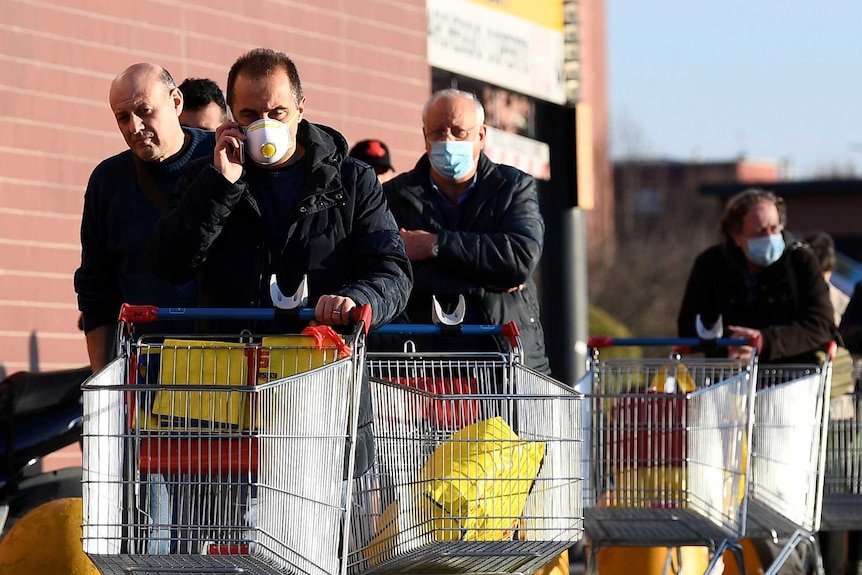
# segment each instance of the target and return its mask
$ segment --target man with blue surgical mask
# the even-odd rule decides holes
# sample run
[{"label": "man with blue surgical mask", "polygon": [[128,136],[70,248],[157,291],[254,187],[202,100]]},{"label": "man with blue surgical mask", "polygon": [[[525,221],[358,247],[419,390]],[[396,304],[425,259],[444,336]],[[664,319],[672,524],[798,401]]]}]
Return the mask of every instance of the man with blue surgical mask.
[{"label": "man with blue surgical mask", "polygon": [[[384,192],[401,231],[414,272],[415,282],[406,311],[410,323],[431,323],[432,295],[440,300],[444,308],[452,309],[461,294],[466,298],[465,323],[496,324],[514,321],[521,332],[526,365],[545,373],[549,372],[540,317],[536,286],[532,277],[542,255],[544,236],[544,224],[539,208],[536,184],[531,176],[513,167],[492,162],[483,152],[486,134],[484,109],[474,94],[454,89],[446,89],[433,94],[423,108],[423,137],[426,152],[412,170],[384,183]],[[467,349],[474,343],[452,342],[455,348]],[[498,342],[490,341],[490,347],[496,348]]]},{"label": "man with blue surgical mask", "polygon": [[[819,260],[806,243],[793,241],[784,230],[786,223],[786,210],[783,200],[769,191],[753,188],[740,193],[729,200],[720,224],[723,241],[699,255],[691,272],[678,318],[679,335],[683,337],[700,337],[713,328],[715,337],[730,337],[761,341],[760,361],[767,363],[805,361],[814,361],[816,352],[836,336],[828,287],[820,270]],[[726,350],[730,356],[748,360],[754,346],[738,346]]]}]

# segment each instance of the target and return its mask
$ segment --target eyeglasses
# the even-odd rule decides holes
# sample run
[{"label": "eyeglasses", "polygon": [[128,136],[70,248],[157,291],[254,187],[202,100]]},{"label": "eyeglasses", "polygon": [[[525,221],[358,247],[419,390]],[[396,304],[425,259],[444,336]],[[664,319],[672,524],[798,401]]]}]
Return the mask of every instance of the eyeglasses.
[{"label": "eyeglasses", "polygon": [[469,139],[472,131],[475,130],[475,127],[466,129],[456,126],[449,128],[426,131],[426,138],[432,142],[446,141],[451,134],[452,139],[459,141],[464,141]]}]

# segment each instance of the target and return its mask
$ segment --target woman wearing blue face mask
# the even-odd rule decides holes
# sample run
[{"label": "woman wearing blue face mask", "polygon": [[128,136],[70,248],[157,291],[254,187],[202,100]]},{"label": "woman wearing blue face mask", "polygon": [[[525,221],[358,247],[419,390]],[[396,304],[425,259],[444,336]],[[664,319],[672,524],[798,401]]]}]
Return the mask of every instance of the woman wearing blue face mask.
[{"label": "woman wearing blue face mask", "polygon": [[[761,362],[813,361],[815,353],[835,337],[828,287],[823,278],[816,255],[804,243],[792,241],[784,231],[786,211],[783,201],[771,192],[759,189],[749,189],[729,199],[720,223],[723,241],[700,254],[696,260],[688,281],[678,318],[679,336],[698,337],[698,315],[703,328],[709,329],[721,317],[725,337],[759,338],[762,344],[759,354]],[[747,359],[753,350],[750,346],[732,347],[727,352],[733,357]]]}]

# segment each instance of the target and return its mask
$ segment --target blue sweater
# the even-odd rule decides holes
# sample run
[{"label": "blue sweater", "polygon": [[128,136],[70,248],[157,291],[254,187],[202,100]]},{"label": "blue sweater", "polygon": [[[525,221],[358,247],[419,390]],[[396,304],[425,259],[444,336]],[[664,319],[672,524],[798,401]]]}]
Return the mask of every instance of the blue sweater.
[{"label": "blue sweater", "polygon": [[[148,304],[163,307],[189,307],[197,305],[197,285],[194,281],[182,286],[173,285],[157,277],[147,263],[145,253],[148,240],[159,218],[159,214],[139,184],[132,152],[127,150],[101,162],[92,172],[85,195],[81,231],[81,265],[75,274],[74,283],[86,333],[100,326],[116,324],[121,303]],[[196,129],[182,128],[193,137],[181,153],[168,162],[146,162],[142,163],[164,196],[166,202],[187,163],[195,158],[213,155],[214,134]],[[170,326],[161,324],[157,329],[141,330],[176,333],[190,331],[191,326],[172,322]]]}]

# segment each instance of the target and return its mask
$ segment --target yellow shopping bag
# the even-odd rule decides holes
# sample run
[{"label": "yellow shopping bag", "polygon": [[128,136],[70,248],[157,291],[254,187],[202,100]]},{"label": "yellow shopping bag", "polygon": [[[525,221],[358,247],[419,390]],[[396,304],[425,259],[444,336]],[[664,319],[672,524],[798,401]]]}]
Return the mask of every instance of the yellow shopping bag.
[{"label": "yellow shopping bag", "polygon": [[422,467],[412,495],[405,501],[396,501],[389,505],[380,518],[376,536],[365,549],[365,557],[376,564],[390,556],[400,541],[423,539],[431,542],[452,541],[501,541],[512,540],[518,527],[527,498],[540,469],[545,447],[543,443],[521,440],[500,416],[472,424],[458,431],[437,447]]},{"label": "yellow shopping bag", "polygon": [[311,370],[333,362],[349,355],[351,351],[342,338],[328,326],[316,326],[303,331],[303,335],[292,335],[263,337],[258,359],[258,370],[257,383],[261,384],[291,376]]},{"label": "yellow shopping bag", "polygon": [[499,541],[511,539],[517,526],[529,492],[538,473],[544,453],[544,443],[522,441],[500,416],[465,427],[452,435],[450,439],[438,446],[420,472],[420,480],[425,487],[426,494],[445,511],[445,516],[457,520],[464,532],[463,541]]},{"label": "yellow shopping bag", "polygon": [[[197,340],[165,339],[160,355],[159,378],[160,389],[155,395],[151,411],[163,427],[175,429],[223,429],[240,428],[248,419],[248,394],[236,388],[248,385],[247,361],[244,346],[237,343]],[[201,386],[224,386],[225,390],[202,390]]]}]

